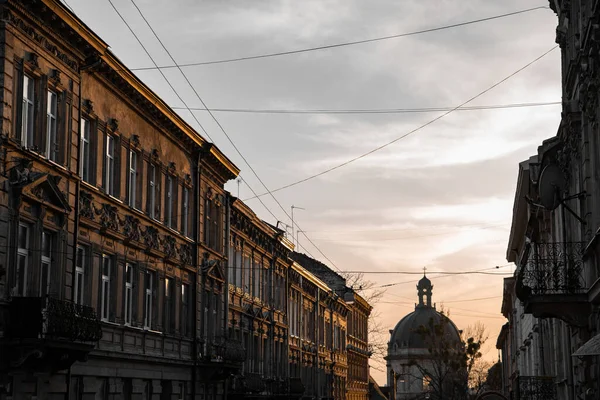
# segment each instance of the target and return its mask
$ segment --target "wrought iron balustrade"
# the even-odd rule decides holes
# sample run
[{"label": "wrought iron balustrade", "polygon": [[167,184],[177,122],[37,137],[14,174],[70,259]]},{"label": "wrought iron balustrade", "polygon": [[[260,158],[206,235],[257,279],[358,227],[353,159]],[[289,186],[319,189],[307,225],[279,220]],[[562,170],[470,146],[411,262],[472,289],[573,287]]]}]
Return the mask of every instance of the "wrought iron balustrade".
[{"label": "wrought iron balustrade", "polygon": [[556,388],[553,377],[527,376],[519,376],[517,379],[517,394],[516,398],[519,400],[557,400],[557,395]]},{"label": "wrought iron balustrade", "polygon": [[245,387],[248,392],[255,393],[260,393],[266,390],[266,384],[261,374],[253,373],[245,373]]},{"label": "wrought iron balustrade", "polygon": [[583,277],[583,252],[586,245],[582,242],[558,242],[554,243],[532,243],[529,248],[526,262],[521,277],[523,286],[527,288],[528,295],[575,294],[582,293],[585,289],[585,283]]},{"label": "wrought iron balustrade", "polygon": [[40,339],[47,338],[67,340],[73,342],[96,342],[101,338],[102,332],[100,323],[97,318],[95,310],[91,307],[76,304],[72,302],[49,297],[45,298],[37,297],[13,297],[10,303],[10,319],[11,323],[9,329],[10,337],[14,339]]},{"label": "wrought iron balustrade", "polygon": [[241,341],[230,338],[220,337],[209,340],[203,344],[205,356],[204,358],[212,362],[243,363],[246,359],[246,351]]}]

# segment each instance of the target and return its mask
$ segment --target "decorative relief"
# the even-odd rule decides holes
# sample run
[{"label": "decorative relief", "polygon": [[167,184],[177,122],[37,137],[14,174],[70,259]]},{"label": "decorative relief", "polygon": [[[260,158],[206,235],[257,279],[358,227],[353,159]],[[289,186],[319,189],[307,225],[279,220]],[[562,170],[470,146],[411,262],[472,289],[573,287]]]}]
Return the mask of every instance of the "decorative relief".
[{"label": "decorative relief", "polygon": [[109,229],[115,231],[119,231],[119,225],[117,207],[105,203],[99,208],[94,207],[95,213],[99,216],[101,227],[104,229]]},{"label": "decorative relief", "polygon": [[176,254],[176,241],[174,237],[169,235],[165,235],[162,241],[163,250],[167,258],[174,258]]},{"label": "decorative relief", "polygon": [[168,169],[171,174],[175,174],[176,172],[176,163],[171,161],[168,165]]},{"label": "decorative relief", "polygon": [[26,52],[25,55],[25,62],[29,67],[30,69],[35,70],[39,70],[39,64],[38,55],[35,53],[30,52]]},{"label": "decorative relief", "polygon": [[93,208],[93,197],[90,193],[82,191],[80,195],[79,202],[79,215],[84,218],[91,220],[95,220],[95,216]]},{"label": "decorative relief", "polygon": [[93,114],[94,112],[94,108],[93,101],[89,99],[84,99],[82,105],[83,111],[88,114]]},{"label": "decorative relief", "polygon": [[33,162],[27,159],[23,158],[13,158],[12,162],[16,162],[16,165],[10,169],[10,185],[22,185],[33,181],[32,177],[33,169]]},{"label": "decorative relief", "polygon": [[141,239],[140,223],[139,219],[134,217],[128,214],[121,222],[123,226],[123,232],[126,237],[130,240],[136,241],[140,241]]},{"label": "decorative relief", "polygon": [[36,197],[44,202],[50,203],[53,201],[52,200],[49,196],[47,191],[42,188],[42,185],[38,185],[31,190],[31,193]]},{"label": "decorative relief", "polygon": [[49,81],[55,85],[57,85],[57,86],[61,84],[60,71],[61,70],[56,69],[52,69],[50,72],[49,77]]},{"label": "decorative relief", "polygon": [[159,249],[160,241],[158,231],[157,229],[151,226],[147,226],[144,232],[142,232],[142,239],[145,244],[148,248],[157,250]]},{"label": "decorative relief", "polygon": [[78,62],[70,57],[65,53],[59,50],[57,46],[53,44],[44,36],[38,32],[31,26],[27,24],[20,18],[4,8],[3,20],[15,26],[16,27],[28,36],[34,41],[42,46],[55,57],[63,62],[73,70],[78,72]]},{"label": "decorative relief", "polygon": [[136,148],[139,148],[140,146],[140,139],[139,135],[135,134],[131,136],[131,145]]},{"label": "decorative relief", "polygon": [[179,258],[184,265],[188,265],[192,263],[192,249],[190,245],[188,244],[181,244],[179,248]]},{"label": "decorative relief", "polygon": [[107,125],[108,129],[112,132],[116,132],[118,130],[119,122],[116,118],[109,118],[108,122],[107,120]]},{"label": "decorative relief", "polygon": [[157,162],[159,158],[159,153],[158,149],[154,148],[155,149],[152,149],[150,156],[152,161],[155,162]]}]

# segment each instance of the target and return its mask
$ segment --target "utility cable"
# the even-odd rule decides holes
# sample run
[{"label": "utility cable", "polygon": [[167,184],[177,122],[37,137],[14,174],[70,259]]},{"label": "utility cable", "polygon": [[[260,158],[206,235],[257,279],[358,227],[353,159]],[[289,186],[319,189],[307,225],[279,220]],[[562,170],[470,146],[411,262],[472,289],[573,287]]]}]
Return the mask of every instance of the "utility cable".
[{"label": "utility cable", "polygon": [[[138,37],[125,19],[115,6],[111,0],[107,0],[120,18],[127,27],[132,34],[143,49],[147,55],[155,65],[157,65],[154,59]],[[164,79],[173,91],[183,104],[187,107],[186,103],[178,93],[163,72],[159,70],[159,71]],[[214,142],[206,130],[191,110],[188,109],[190,113],[204,133],[210,140]],[[275,220],[279,220],[270,209],[261,201],[261,203],[265,208],[273,217]],[[247,185],[252,192],[256,195],[255,191],[248,185]]]},{"label": "utility cable", "polygon": [[219,64],[229,63],[282,56],[343,47],[400,38],[465,26],[469,25],[517,15],[543,9],[549,9],[548,6],[535,7],[489,17],[436,27],[427,29],[392,35],[361,40],[319,46],[301,49],[263,54],[251,56],[233,58],[191,63],[181,64],[174,63],[174,65],[134,68],[130,70],[137,71],[160,69],[166,69],[186,67]]},{"label": "utility cable", "polygon": [[[272,190],[267,193],[263,193],[258,196],[262,196],[283,190],[300,184],[316,178],[341,168],[368,156],[389,146],[417,132],[434,123],[476,99],[480,97],[519,73],[535,63],[557,48],[558,48],[558,45],[553,47],[525,65],[481,92],[462,103],[435,118],[400,136],[392,140],[369,151],[344,162],[302,179]],[[254,196],[244,200],[254,199]]]},{"label": "utility cable", "polygon": [[[198,99],[233,147],[250,170],[276,203],[291,221],[291,217],[279,201],[272,193],[233,141],[219,121],[210,110],[195,88],[191,83],[182,69],[177,64],[175,60],[142,12],[134,0],[130,0],[135,7],[142,18],[165,51],[171,59],[192,89]],[[304,236],[331,265],[339,271],[339,269],[332,260],[328,258],[318,246],[303,232],[303,236]],[[276,221],[277,219],[271,211],[267,208]],[[294,223],[301,231],[301,227],[295,222]],[[262,203],[265,207],[267,206],[263,203]],[[111,0],[108,1],[112,4]],[[249,186],[247,182],[245,183]]]},{"label": "utility cable", "polygon": [[[243,113],[254,114],[328,114],[341,115],[348,114],[352,115],[357,114],[397,114],[420,113],[427,113],[451,110],[453,107],[431,107],[429,108],[401,108],[379,109],[260,109],[238,108],[210,108],[211,112]],[[562,105],[560,101],[554,102],[541,102],[519,103],[492,105],[485,105],[465,107],[460,107],[455,111],[472,111],[483,110],[504,109],[523,108]],[[199,111],[208,111],[204,108],[193,107],[188,110]],[[171,107],[174,109],[188,109],[184,107]]]}]

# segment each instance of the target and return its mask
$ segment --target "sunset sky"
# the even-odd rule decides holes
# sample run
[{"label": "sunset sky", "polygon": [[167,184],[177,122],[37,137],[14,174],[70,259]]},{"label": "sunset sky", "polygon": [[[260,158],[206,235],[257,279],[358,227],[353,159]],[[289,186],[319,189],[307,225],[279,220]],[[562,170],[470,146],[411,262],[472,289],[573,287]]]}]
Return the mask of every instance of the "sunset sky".
[{"label": "sunset sky", "polygon": [[[434,272],[486,270],[510,274],[514,270],[505,260],[519,162],[534,154],[542,140],[555,135],[560,118],[560,105],[455,111],[386,148],[323,175],[273,194],[289,215],[292,204],[306,210],[294,210],[295,219],[328,260],[300,234],[300,245],[321,261],[340,271],[365,271],[365,278],[377,286],[391,284],[376,307],[386,332],[415,307],[417,275],[372,273],[379,272],[422,272],[425,266],[434,285],[433,301],[448,308],[459,329],[481,320],[491,335],[486,347],[486,358],[496,360],[495,340],[504,320],[500,313],[503,275],[440,276]],[[454,108],[518,70],[554,47],[556,16],[547,8],[530,12],[439,31],[355,45],[245,61],[185,67],[184,72],[208,108],[255,110],[314,110]],[[281,52],[394,35],[490,17],[549,4],[545,1],[513,0],[375,0],[236,1],[142,0],[135,1],[179,65]],[[229,112],[215,111],[216,118],[265,185],[272,190],[336,166],[387,143],[444,114],[445,111],[411,113],[339,114]],[[560,102],[560,52],[555,50],[468,105],[475,106]],[[112,47],[113,52],[130,68],[153,67],[151,61],[107,1],[66,0],[75,13]],[[206,111],[194,112],[214,142],[242,170],[239,197],[245,199],[266,191]],[[130,0],[111,0],[139,37],[159,65],[173,65]],[[157,70],[140,70],[135,73],[196,128],[200,128]],[[202,108],[202,104],[177,69],[165,69],[165,75],[190,108]],[[269,223],[291,222],[271,196],[261,197],[276,218],[255,198],[246,202]],[[371,373],[381,385],[385,383],[385,375],[376,364]],[[235,180],[226,186],[235,196],[239,192]]]}]

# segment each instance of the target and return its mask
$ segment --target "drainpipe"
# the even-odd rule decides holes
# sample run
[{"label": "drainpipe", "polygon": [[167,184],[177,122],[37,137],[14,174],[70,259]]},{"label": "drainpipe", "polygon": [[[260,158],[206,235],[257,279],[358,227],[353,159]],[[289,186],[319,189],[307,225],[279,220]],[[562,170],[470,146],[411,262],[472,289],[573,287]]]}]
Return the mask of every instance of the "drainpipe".
[{"label": "drainpipe", "polygon": [[230,246],[231,238],[231,196],[227,195],[225,197],[226,223],[225,236],[225,240],[227,256],[227,264],[228,268],[225,274],[225,286],[223,291],[224,293],[224,306],[223,337],[229,338],[228,326],[229,316],[229,263],[233,256],[231,252],[231,244]]},{"label": "drainpipe", "polygon": [[197,297],[198,287],[198,249],[200,245],[199,234],[199,219],[200,211],[199,207],[200,201],[200,173],[199,169],[200,159],[200,151],[196,156],[192,156],[193,164],[192,178],[193,180],[193,190],[192,195],[193,203],[192,207],[193,213],[193,233],[194,245],[192,249],[192,262],[195,272],[193,275],[193,289],[191,294],[193,307],[193,361],[191,382],[192,386],[192,398],[196,400],[197,359],[198,361],[198,301]]}]

